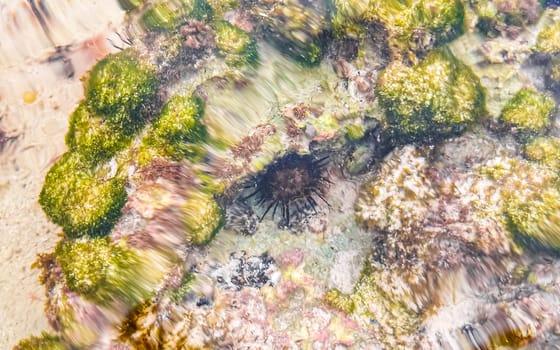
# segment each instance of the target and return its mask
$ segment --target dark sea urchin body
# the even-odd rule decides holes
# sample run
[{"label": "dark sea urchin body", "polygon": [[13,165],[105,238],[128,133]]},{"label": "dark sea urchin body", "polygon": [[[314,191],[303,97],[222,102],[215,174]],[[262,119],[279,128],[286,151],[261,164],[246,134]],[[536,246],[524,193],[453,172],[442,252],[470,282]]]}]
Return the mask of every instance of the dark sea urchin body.
[{"label": "dark sea urchin body", "polygon": [[296,153],[290,153],[275,161],[267,167],[261,173],[254,177],[247,187],[254,190],[243,199],[256,198],[254,203],[265,208],[263,213],[260,217],[260,221],[272,210],[272,218],[280,208],[283,223],[289,225],[291,215],[289,211],[294,209],[299,213],[306,209],[311,209],[315,212],[318,205],[315,196],[328,204],[322,192],[325,184],[330,182],[324,175],[324,169],[329,157],[316,158],[312,155],[300,155]]}]

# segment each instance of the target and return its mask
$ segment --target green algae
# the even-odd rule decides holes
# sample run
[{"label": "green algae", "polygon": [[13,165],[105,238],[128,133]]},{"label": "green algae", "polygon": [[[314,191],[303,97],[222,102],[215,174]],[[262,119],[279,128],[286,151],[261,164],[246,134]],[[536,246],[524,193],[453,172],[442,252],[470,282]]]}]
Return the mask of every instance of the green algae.
[{"label": "green algae", "polygon": [[238,27],[226,21],[218,21],[214,23],[215,33],[215,41],[220,55],[224,57],[228,65],[235,66],[237,67],[246,65],[253,66],[257,64],[259,60],[258,50],[256,42],[250,35],[242,30]]},{"label": "green algae", "polygon": [[535,51],[541,53],[550,54],[552,55],[560,52],[560,21],[554,21],[553,23],[547,26],[538,34],[537,41],[535,47]]},{"label": "green algae", "polygon": [[115,243],[111,243],[108,238],[94,238],[85,240],[64,240],[55,248],[56,260],[60,265],[68,288],[86,298],[102,305],[108,304],[116,298],[129,302],[136,302],[147,296],[147,292],[141,284],[140,276],[144,273],[140,269],[139,256],[130,249]]},{"label": "green algae", "polygon": [[68,350],[71,348],[58,336],[52,335],[46,332],[42,332],[40,336],[32,336],[28,338],[24,339],[20,341],[14,346],[13,350]]},{"label": "green algae", "polygon": [[512,1],[504,0],[478,0],[471,3],[476,14],[478,15],[476,27],[485,35],[489,37],[496,37],[508,27],[523,28],[536,23],[542,12],[542,8],[538,1],[520,1],[516,0]]},{"label": "green algae", "polygon": [[172,31],[185,20],[190,18],[202,21],[210,21],[213,17],[213,9],[207,1],[203,0],[181,0],[175,3],[171,2],[158,2],[148,7],[146,11],[141,15],[140,22],[146,31]]},{"label": "green algae", "polygon": [[476,121],[484,112],[484,91],[478,79],[468,67],[459,61],[448,50],[438,50],[431,53],[418,65],[411,67],[406,66],[399,62],[394,62],[382,72],[378,81],[377,93],[381,104],[386,110],[389,127],[397,142],[406,142],[417,140],[430,139],[458,134],[465,130],[468,125]]},{"label": "green algae", "polygon": [[185,228],[188,241],[195,245],[204,245],[210,242],[215,235],[221,228],[224,222],[223,213],[221,208],[211,195],[200,193],[192,193],[182,209]]},{"label": "green algae", "polygon": [[553,99],[533,89],[528,88],[524,88],[519,91],[507,102],[502,111],[500,118],[504,122],[526,132],[539,133],[544,131],[551,123],[551,115],[555,108],[555,104]]},{"label": "green algae", "polygon": [[201,160],[205,153],[202,144],[208,141],[208,136],[206,128],[202,122],[202,118],[204,114],[204,103],[200,98],[192,96],[182,95],[173,95],[163,107],[158,117],[152,124],[143,140],[139,150],[138,160],[141,165],[148,164],[151,159],[157,156],[160,156],[174,160],[181,160],[185,159],[196,160]]},{"label": "green algae", "polygon": [[[351,1],[347,0],[334,0],[335,13],[332,19],[334,30],[339,36],[354,35],[359,34],[364,23],[380,23],[384,26],[394,53],[411,51],[422,51],[429,50],[431,46],[439,46],[455,38],[464,32],[464,4],[458,0],[436,0],[408,1],[384,0],[380,1],[368,0]],[[422,48],[424,41],[434,43]]]},{"label": "green algae", "polygon": [[130,144],[135,128],[124,129],[116,128],[111,124],[106,122],[106,118],[102,116],[96,115],[89,111],[86,103],[81,103],[75,110],[70,117],[69,129],[66,135],[66,143],[70,151],[78,153],[86,158],[94,164],[98,164],[100,161],[107,160],[114,156],[117,152],[124,149]]},{"label": "green algae", "polygon": [[134,51],[129,49],[115,54],[109,55],[97,63],[90,72],[85,88],[86,101],[94,113],[106,116],[105,121],[119,130],[126,130],[135,124],[143,121],[141,108],[154,98],[158,85],[154,68],[141,62],[135,55]]},{"label": "green algae", "polygon": [[550,136],[545,137],[538,137],[529,141],[529,142],[525,144],[524,152],[526,157],[531,160],[536,161],[545,166],[560,171],[560,139]]},{"label": "green algae", "polygon": [[123,180],[119,178],[103,179],[96,172],[96,168],[92,166],[78,153],[66,153],[49,171],[45,178],[45,182],[39,197],[39,202],[45,212],[53,222],[63,227],[65,235],[72,237],[78,237],[86,235],[94,236],[107,234],[120,215],[120,211],[126,201],[127,196]]}]

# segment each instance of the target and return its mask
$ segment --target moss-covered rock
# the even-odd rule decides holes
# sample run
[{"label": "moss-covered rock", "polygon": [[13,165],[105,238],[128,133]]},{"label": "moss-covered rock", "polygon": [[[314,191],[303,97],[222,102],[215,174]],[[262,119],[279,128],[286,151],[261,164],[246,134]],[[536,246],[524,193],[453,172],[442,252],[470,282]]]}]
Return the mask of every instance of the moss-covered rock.
[{"label": "moss-covered rock", "polygon": [[269,4],[263,4],[255,11],[263,18],[263,23],[267,26],[265,38],[270,41],[282,52],[286,54],[305,66],[313,66],[319,64],[324,52],[324,33],[328,28],[328,22],[325,2],[321,1],[311,2],[295,0],[288,0],[286,1],[274,1]]},{"label": "moss-covered rock", "polygon": [[469,68],[459,61],[447,50],[436,50],[429,55],[418,65],[409,67],[399,62],[394,62],[382,72],[378,81],[377,92],[381,105],[386,109],[388,121],[391,133],[397,138],[398,143],[457,134],[465,130],[468,125],[476,120],[484,111],[484,92],[479,80]]},{"label": "moss-covered rock", "polygon": [[471,2],[475,12],[478,16],[477,27],[482,33],[488,36],[493,37],[503,33],[510,37],[512,35],[517,36],[522,29],[529,25],[535,24],[538,20],[542,12],[542,8],[538,0],[479,0]]},{"label": "moss-covered rock", "polygon": [[422,0],[418,1],[408,0],[404,1],[390,0],[334,0],[334,15],[332,20],[335,34],[339,36],[358,34],[363,30],[363,24],[372,23],[381,23],[387,31],[390,44],[395,52],[404,52],[410,50],[417,53],[422,53],[451,40],[463,33],[464,19],[464,4],[459,0]]},{"label": "moss-covered rock", "polygon": [[41,336],[32,336],[28,338],[24,339],[19,342],[14,346],[13,350],[69,350],[70,348],[59,336],[55,336],[50,334],[46,332],[42,332]]},{"label": "moss-covered rock", "polygon": [[148,31],[172,31],[185,20],[190,18],[202,21],[209,21],[213,16],[213,10],[209,3],[205,0],[182,0],[175,2],[157,2],[148,7],[141,17],[140,22],[144,29]]},{"label": "moss-covered rock", "polygon": [[202,118],[204,114],[204,103],[199,97],[180,95],[174,95],[164,106],[159,117],[155,120],[147,134],[143,139],[139,154],[139,163],[142,165],[146,164],[154,157],[159,156],[176,160],[181,160],[186,158],[192,160],[199,160],[205,153],[202,145],[208,140],[208,134],[206,128],[202,122]]},{"label": "moss-covered rock", "polygon": [[551,115],[555,108],[554,100],[533,89],[527,88],[523,88],[514,95],[506,104],[503,109],[500,117],[501,121],[518,129],[521,131],[535,133],[543,132],[551,124]]},{"label": "moss-covered rock", "polygon": [[506,214],[513,226],[515,232],[548,247],[555,249],[560,249],[560,191],[556,188],[545,188],[528,201],[520,200],[514,197],[506,204]]},{"label": "moss-covered rock", "polygon": [[142,121],[140,110],[143,105],[151,102],[157,91],[157,80],[154,68],[140,61],[130,49],[115,54],[109,55],[97,63],[91,71],[85,87],[85,93],[88,104],[91,108],[92,112],[106,116],[106,122],[121,130],[129,128],[136,123]]},{"label": "moss-covered rock", "polygon": [[127,195],[123,180],[118,178],[105,180],[97,176],[95,169],[79,153],[66,153],[49,171],[46,176],[44,185],[39,197],[39,202],[45,212],[53,222],[63,227],[65,234],[70,237],[77,237],[85,235],[103,235],[109,231],[120,215],[120,210],[126,201]]},{"label": "moss-covered rock", "polygon": [[526,157],[531,160],[536,161],[552,169],[560,170],[560,141],[558,138],[550,136],[551,137],[538,137],[532,140],[525,144],[525,148],[524,152]]},{"label": "moss-covered rock", "polygon": [[210,195],[202,193],[192,193],[190,197],[183,207],[184,219],[187,237],[192,244],[199,245],[203,245],[208,243],[222,226],[224,222],[223,214],[222,210],[218,204]]},{"label": "moss-covered rock", "polygon": [[257,64],[259,59],[257,45],[254,39],[247,33],[242,30],[238,27],[226,21],[218,21],[214,24],[215,32],[215,42],[218,50],[218,54],[225,57],[226,63],[233,66],[253,65]]},{"label": "moss-covered rock", "polygon": [[94,114],[90,111],[85,103],[81,103],[74,111],[70,117],[70,123],[68,132],[66,135],[66,143],[70,151],[79,153],[86,158],[96,164],[103,160],[107,160],[123,149],[130,143],[133,134],[136,128],[132,126],[128,129],[117,128],[113,125],[105,122],[106,118],[102,116]]},{"label": "moss-covered rock", "polygon": [[[346,294],[334,289],[330,290],[326,295],[324,301],[330,306],[354,317],[361,325],[371,329],[377,334],[376,339],[390,348],[408,348],[419,340],[413,338],[421,319],[421,313],[417,308],[414,299],[414,293],[410,287],[400,279],[397,272],[375,265],[368,261],[358,281],[354,287],[352,293]],[[409,343],[402,343],[397,340],[408,339]],[[395,274],[393,278],[390,274]]]},{"label": "moss-covered rock", "polygon": [[62,270],[67,285],[69,289],[90,300],[102,305],[109,303],[114,299],[118,299],[128,302],[139,301],[148,294],[141,284],[141,277],[142,271],[139,270],[139,258],[135,252],[117,243],[111,243],[108,238],[95,238],[83,240],[63,240],[55,249],[56,259]]},{"label": "moss-covered rock", "polygon": [[555,54],[560,53],[560,21],[556,21],[551,24],[547,26],[539,33],[537,38],[537,42],[535,46],[535,51],[540,53],[551,54]]},{"label": "moss-covered rock", "polygon": [[156,3],[149,7],[142,15],[140,21],[145,30],[152,31],[159,31],[157,30],[169,31],[173,29],[178,25],[177,20],[177,13],[175,9],[172,9],[168,3]]}]

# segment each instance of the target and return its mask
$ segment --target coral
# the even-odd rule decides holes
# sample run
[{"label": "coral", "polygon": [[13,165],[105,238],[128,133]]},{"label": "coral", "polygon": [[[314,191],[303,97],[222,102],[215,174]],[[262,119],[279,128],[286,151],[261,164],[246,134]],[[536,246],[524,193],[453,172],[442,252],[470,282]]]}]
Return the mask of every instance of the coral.
[{"label": "coral", "polygon": [[90,112],[86,104],[82,102],[74,111],[70,117],[70,123],[68,132],[66,135],[66,143],[70,151],[79,153],[86,158],[96,164],[103,160],[109,159],[129,144],[131,140],[134,128],[122,129],[106,122],[106,118]]},{"label": "coral", "polygon": [[105,121],[120,130],[124,130],[141,121],[141,107],[151,101],[156,94],[157,82],[154,68],[140,61],[131,49],[108,55],[94,66],[85,85],[85,95],[92,112],[106,116]]},{"label": "coral", "polygon": [[537,1],[531,0],[479,0],[472,3],[475,12],[478,16],[477,28],[486,35],[492,37],[502,33],[509,37],[515,38],[526,26],[534,24],[537,22],[542,12],[541,4]]},{"label": "coral", "polygon": [[560,52],[560,21],[556,21],[551,24],[547,26],[538,34],[537,41],[535,47],[535,51],[538,52],[552,55]]},{"label": "coral", "polygon": [[85,235],[102,235],[108,232],[120,215],[120,210],[126,201],[127,195],[123,180],[119,178],[104,179],[78,153],[66,153],[49,171],[46,176],[44,185],[39,196],[39,202],[45,212],[51,219],[55,223],[62,226],[66,235],[70,237],[77,237]]},{"label": "coral", "polygon": [[56,259],[62,270],[68,288],[82,296],[99,304],[104,305],[115,299],[131,302],[141,300],[146,296],[147,292],[141,282],[144,278],[140,278],[144,272],[139,269],[140,264],[138,255],[133,251],[116,243],[112,243],[106,238],[93,238],[85,240],[62,240],[55,249]]},{"label": "coral", "polygon": [[468,124],[476,120],[484,112],[484,93],[479,81],[469,68],[460,62],[448,50],[438,50],[431,53],[419,65],[412,67],[406,66],[399,62],[394,62],[382,72],[378,81],[377,92],[381,104],[386,110],[390,130],[399,142],[405,142],[451,135],[464,131]]},{"label": "coral", "polygon": [[28,338],[21,340],[18,344],[14,346],[13,350],[68,350],[71,348],[58,336],[54,336],[42,331],[42,334],[39,336],[32,336]]},{"label": "coral", "polygon": [[226,63],[233,66],[254,65],[258,63],[259,57],[256,42],[244,31],[226,21],[218,21],[214,24],[215,30],[215,41],[219,54],[225,57]]},{"label": "coral", "polygon": [[415,223],[422,221],[426,217],[428,210],[425,203],[428,199],[436,197],[430,180],[426,174],[428,162],[425,156],[413,146],[407,146],[390,154],[383,163],[375,180],[364,185],[361,191],[355,207],[356,217],[361,224],[369,229],[393,233],[412,229]]},{"label": "coral", "polygon": [[327,29],[325,25],[326,21],[326,10],[322,1],[310,3],[297,0],[289,0],[287,1],[274,1],[270,7],[262,10],[260,8],[255,12],[262,17],[264,23],[267,27],[266,34],[266,38],[276,45],[279,50],[293,58],[305,66],[313,66],[319,64],[322,58],[325,44],[323,32]]},{"label": "coral", "polygon": [[524,152],[526,157],[531,160],[536,161],[554,170],[560,171],[560,141],[557,137],[549,136],[547,137],[538,137],[528,142],[525,146]]},{"label": "coral", "polygon": [[222,226],[224,221],[222,210],[212,197],[203,193],[192,193],[183,207],[183,218],[188,241],[196,245],[204,245],[211,241],[214,236]]},{"label": "coral", "polygon": [[443,44],[455,38],[463,32],[464,18],[464,7],[462,2],[457,0],[425,0],[415,1],[409,0],[405,1],[385,0],[380,1],[370,0],[334,0],[335,13],[332,20],[335,32],[340,36],[352,34],[361,34],[364,23],[381,23],[385,28],[388,34],[393,53],[405,52],[409,50],[418,54],[423,54],[433,47]]},{"label": "coral", "polygon": [[501,121],[513,126],[521,131],[536,133],[541,132],[551,124],[551,115],[555,108],[555,104],[553,99],[540,93],[533,89],[527,88],[523,88],[516,93],[505,105],[500,116]]},{"label": "coral", "polygon": [[200,120],[204,114],[204,103],[200,98],[191,96],[177,95],[173,95],[170,99],[164,106],[159,116],[153,123],[147,134],[142,141],[142,145],[140,149],[139,158],[140,164],[147,164],[153,157],[157,155],[176,160],[181,160],[185,158],[192,159],[198,159],[204,154],[204,150],[200,144],[206,142],[208,135],[205,127]]}]

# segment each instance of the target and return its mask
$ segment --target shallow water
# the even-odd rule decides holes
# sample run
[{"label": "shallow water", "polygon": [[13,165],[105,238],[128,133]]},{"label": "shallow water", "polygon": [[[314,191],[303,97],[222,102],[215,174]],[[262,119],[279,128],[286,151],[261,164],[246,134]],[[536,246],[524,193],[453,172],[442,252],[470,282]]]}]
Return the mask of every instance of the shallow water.
[{"label": "shallow water", "polygon": [[[23,339],[47,331],[59,347],[106,349],[412,349],[560,348],[560,261],[560,178],[558,87],[551,68],[560,51],[539,52],[539,34],[560,18],[557,9],[530,4],[499,7],[493,34],[482,34],[478,5],[462,4],[465,18],[460,31],[444,26],[429,33],[437,19],[408,19],[428,22],[408,33],[408,24],[392,27],[371,2],[239,1],[208,1],[213,14],[167,24],[165,10],[147,17],[151,4],[125,12],[111,0],[87,5],[63,1],[0,3],[0,195],[0,348],[10,348]],[[132,54],[135,67],[153,72],[156,82],[138,108],[127,109],[144,87],[126,90],[127,65],[102,78],[120,88],[105,97],[91,93],[90,70],[124,51]],[[544,127],[531,129],[540,113],[534,106],[511,118],[530,115],[529,122],[505,120],[508,106],[523,87],[542,95],[541,104],[551,103]],[[115,219],[93,218],[105,224],[67,224],[114,198],[100,186],[118,182],[124,197]],[[95,132],[104,127],[111,131],[108,139],[120,140],[122,131],[111,124],[112,112],[100,108],[95,98],[115,101],[129,133],[113,151]],[[93,117],[69,130],[69,117],[81,102]],[[45,185],[45,176],[54,165],[68,163],[75,158],[77,163]],[[53,187],[61,197],[39,204],[39,193]],[[320,42],[320,59],[306,57],[309,42]],[[522,25],[500,24],[517,10],[520,6]],[[403,3],[399,14],[426,2]],[[256,50],[259,63],[250,63],[244,54]],[[358,27],[336,26],[336,15]],[[165,2],[178,13],[182,2]],[[83,194],[74,178],[89,184]],[[110,155],[86,158],[100,150]],[[168,107],[180,95],[180,107]],[[26,348],[40,348],[37,338]]]}]

